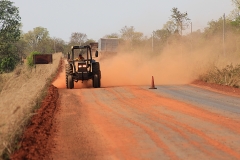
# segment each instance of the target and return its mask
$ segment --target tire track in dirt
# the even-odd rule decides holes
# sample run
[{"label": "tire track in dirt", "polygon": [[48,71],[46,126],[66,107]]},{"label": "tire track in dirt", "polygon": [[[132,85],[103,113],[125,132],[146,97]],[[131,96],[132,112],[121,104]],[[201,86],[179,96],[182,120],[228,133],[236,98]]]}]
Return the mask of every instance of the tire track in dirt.
[{"label": "tire track in dirt", "polygon": [[[142,156],[149,156],[153,158],[155,154],[149,155],[149,153],[146,153],[146,155],[141,154],[139,157],[139,153],[135,151],[141,149],[140,153],[141,152],[147,152],[140,148],[138,143],[139,143],[135,136],[137,129],[138,133],[143,131],[131,123],[126,119],[124,117],[120,117],[113,112],[108,106],[109,105],[113,107],[116,106],[116,100],[114,97],[110,96],[105,91],[100,95],[94,92],[100,91],[98,90],[92,92],[84,91],[88,98],[84,97],[84,99],[90,99],[87,102],[89,107],[91,106],[91,118],[95,125],[96,130],[98,130],[105,138],[109,147],[108,149],[111,154],[117,159],[141,159],[141,155]],[[145,145],[150,148],[154,148],[152,147],[156,145],[150,143]],[[100,98],[103,102],[105,101],[107,105],[106,105],[100,101],[99,102]],[[140,136],[148,141],[148,138]],[[90,100],[92,102],[89,104]],[[93,108],[92,106],[97,106]],[[158,155],[159,158],[159,154]]]},{"label": "tire track in dirt", "polygon": [[96,133],[91,124],[88,117],[88,109],[84,107],[87,106],[80,101],[81,95],[75,90],[70,90],[60,89],[59,92],[60,95],[59,100],[59,108],[60,108],[56,114],[55,120],[55,124],[56,132],[51,138],[51,143],[55,146],[52,152],[49,157],[52,159],[96,159],[96,157],[101,157],[102,154],[105,153],[104,148],[99,150],[96,146],[102,146],[101,141],[100,142],[101,136],[97,133]]},{"label": "tire track in dirt", "polygon": [[[99,106],[96,102],[96,98],[93,93],[95,91],[91,89],[87,91],[76,90],[74,94],[72,90],[69,90],[60,92],[60,98],[62,103],[68,103],[66,104],[61,104],[61,108],[63,109],[57,119],[58,126],[58,135],[54,138],[57,144],[56,150],[53,153],[52,157],[55,159],[59,158],[59,155],[62,155],[61,159],[80,159],[76,156],[82,156],[81,159],[86,159],[86,154],[89,154],[90,159],[108,159],[110,156],[110,159],[128,159],[133,158],[137,159],[141,158],[138,153],[133,154],[134,150],[134,146],[137,142],[132,131],[132,129],[122,124],[122,120],[116,119],[116,115],[106,111],[103,107]],[[67,124],[68,124],[68,137],[64,136],[63,137],[63,133]],[[94,131],[87,136],[88,130],[88,126],[94,127]],[[93,148],[94,151],[94,156],[90,150],[85,150],[86,147]],[[65,118],[68,114],[73,112],[75,109],[75,114],[71,114],[71,117]],[[77,143],[69,144],[74,138]],[[72,154],[72,150],[78,151],[78,154]],[[99,137],[104,137],[93,140],[91,139],[96,136]],[[95,145],[91,142],[95,142],[100,141]],[[82,111],[78,111],[78,107],[80,107]],[[77,130],[78,130],[79,135],[75,134]],[[73,123],[71,123],[70,118],[73,119]],[[74,125],[70,125],[76,123],[78,128]],[[75,133],[72,135],[72,129]],[[82,154],[83,150],[85,151],[83,156]],[[64,146],[66,147],[65,149],[60,146]],[[80,140],[84,138],[86,141]],[[70,101],[66,101],[67,98]],[[81,106],[77,106],[78,103]],[[68,97],[71,95],[72,98]],[[74,102],[71,100],[75,99]],[[81,118],[84,114],[83,119]],[[77,119],[78,115],[80,118]]]},{"label": "tire track in dirt", "polygon": [[[164,153],[171,159],[179,159],[176,155],[176,154],[171,151],[168,146],[164,143],[163,142],[154,132],[153,130],[152,130],[148,127],[131,119],[126,117],[127,116],[123,116],[123,115],[118,113],[113,110],[112,110],[106,105],[100,101],[96,101],[97,104],[109,112],[113,112],[113,113],[121,118],[126,120],[134,125],[138,126],[140,128],[150,136],[153,142],[155,142],[158,147],[162,149],[163,149]],[[96,93],[95,96],[97,96]]]},{"label": "tire track in dirt", "polygon": [[[233,156],[237,156],[238,158],[239,154],[236,152],[235,152],[231,149],[225,146],[220,143],[219,143],[216,141],[215,141],[202,132],[193,128],[183,124],[184,123],[180,123],[176,121],[176,122],[172,123],[177,125],[175,126],[180,126],[184,128],[186,131],[186,129],[190,132],[199,136],[199,137],[203,137],[203,141],[204,139],[207,144],[211,143],[210,144],[214,147],[217,148],[233,155]],[[131,105],[134,107],[136,106],[140,106],[142,105],[137,103],[135,105]],[[170,117],[170,119],[167,119],[168,122],[171,122],[172,117]],[[129,103],[126,101],[124,101],[124,103]],[[143,112],[149,112],[145,110],[144,110]],[[163,115],[165,116],[169,118],[169,117],[170,116]],[[118,97],[118,99],[121,99],[121,97]],[[144,106],[143,106],[140,108],[144,108]],[[144,97],[142,94],[141,97]],[[115,93],[113,92],[113,94],[117,94]],[[180,108],[183,106],[179,106]],[[152,98],[147,97],[150,99]],[[157,117],[156,114],[155,116]],[[163,118],[162,116],[161,119]],[[122,99],[124,99],[123,97]],[[150,116],[149,118],[151,118]],[[202,143],[201,141],[200,143]]]},{"label": "tire track in dirt", "polygon": [[[176,125],[172,125],[172,118],[166,115],[160,113],[156,114],[155,112],[151,112],[150,110],[142,109],[146,107],[144,106],[138,102],[131,102],[124,99],[124,97],[121,97],[119,92],[118,94],[115,90],[110,90],[108,91],[117,96],[120,101],[125,104],[129,104],[131,106],[136,108],[136,109],[141,111],[145,113],[148,113],[148,117],[146,118],[152,119],[152,120],[162,124],[171,129],[177,133],[186,140],[192,145],[196,147],[196,149],[198,149],[210,156],[213,157],[220,158],[219,155],[215,154],[216,153],[211,152],[204,148],[204,146],[199,143],[192,140],[191,139],[187,134],[182,131],[186,129],[183,126],[181,130],[177,128],[179,127],[179,123],[173,123]],[[168,132],[162,128],[161,127],[161,132],[165,133],[163,134],[168,134]],[[193,134],[195,133],[191,132],[189,133],[193,133]],[[161,121],[158,120],[161,119]],[[178,127],[176,127],[177,125]],[[181,147],[180,145],[179,147]],[[129,91],[130,93],[130,90]],[[167,118],[164,118],[165,117]]]},{"label": "tire track in dirt", "polygon": [[[204,121],[208,121],[211,123],[215,123],[215,124],[224,126],[226,128],[230,129],[236,133],[238,134],[240,131],[239,126],[239,122],[231,119],[226,119],[226,117],[219,115],[217,115],[211,112],[184,103],[178,102],[174,100],[169,101],[169,100],[163,97],[158,96],[159,97],[158,99],[154,98],[152,98],[152,99],[156,99],[158,104],[162,104],[164,105],[175,112],[180,112],[184,114],[186,114],[193,117],[199,118]],[[165,119],[167,121],[172,123],[176,126],[180,126],[184,128],[184,130],[188,130],[188,131],[193,133],[204,139],[207,143],[209,143],[213,146],[236,158],[240,159],[240,155],[239,152],[235,151],[232,149],[215,140],[214,140],[205,134],[201,131],[194,128],[190,127],[183,123],[179,123],[179,121],[175,121],[173,118],[168,115],[161,114],[161,119]],[[129,89],[129,91],[132,91],[134,95],[140,94],[141,96],[138,97],[144,97],[148,99],[151,99],[151,97],[155,97],[157,96],[153,92],[151,95],[148,91],[141,89],[135,90]],[[160,116],[154,113],[150,113],[156,117]],[[143,112],[147,112],[147,110],[143,110]],[[147,102],[152,102],[151,100]],[[139,106],[137,105],[132,105],[135,106]]]}]

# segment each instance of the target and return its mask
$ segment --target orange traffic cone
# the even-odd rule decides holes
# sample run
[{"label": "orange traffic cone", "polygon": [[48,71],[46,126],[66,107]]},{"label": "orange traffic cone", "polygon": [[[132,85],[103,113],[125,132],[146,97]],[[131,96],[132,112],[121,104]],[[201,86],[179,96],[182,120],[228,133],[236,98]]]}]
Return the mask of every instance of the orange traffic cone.
[{"label": "orange traffic cone", "polygon": [[154,81],[154,77],[152,75],[152,81],[151,88],[148,89],[157,89],[155,86]]}]

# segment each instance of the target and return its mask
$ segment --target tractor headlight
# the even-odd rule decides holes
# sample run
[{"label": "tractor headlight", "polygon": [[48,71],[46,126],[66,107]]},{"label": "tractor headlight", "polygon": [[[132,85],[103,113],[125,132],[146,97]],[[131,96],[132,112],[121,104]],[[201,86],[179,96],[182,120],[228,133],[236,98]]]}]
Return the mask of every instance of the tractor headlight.
[{"label": "tractor headlight", "polygon": [[82,68],[87,66],[86,65],[79,65],[78,68]]}]

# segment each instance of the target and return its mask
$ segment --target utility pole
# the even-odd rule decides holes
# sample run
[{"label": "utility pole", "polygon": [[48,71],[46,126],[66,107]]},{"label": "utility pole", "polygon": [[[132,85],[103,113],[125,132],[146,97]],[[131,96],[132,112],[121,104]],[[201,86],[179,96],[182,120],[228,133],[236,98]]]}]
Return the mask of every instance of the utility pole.
[{"label": "utility pole", "polygon": [[225,12],[223,15],[223,54],[225,57]]}]

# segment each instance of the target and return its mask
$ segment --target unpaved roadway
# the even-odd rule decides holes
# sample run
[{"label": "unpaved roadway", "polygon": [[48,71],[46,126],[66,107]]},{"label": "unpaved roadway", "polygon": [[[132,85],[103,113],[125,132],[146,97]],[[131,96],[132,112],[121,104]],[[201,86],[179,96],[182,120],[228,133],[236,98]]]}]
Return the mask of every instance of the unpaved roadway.
[{"label": "unpaved roadway", "polygon": [[96,89],[92,88],[68,89],[56,85],[59,89],[58,109],[55,114],[54,127],[56,132],[50,138],[52,145],[50,157],[54,159],[97,159],[101,160],[110,159],[157,159],[240,159],[240,98],[229,96],[188,85],[176,86],[156,86],[157,90],[149,90],[147,86],[132,86],[110,87],[100,88]]}]

